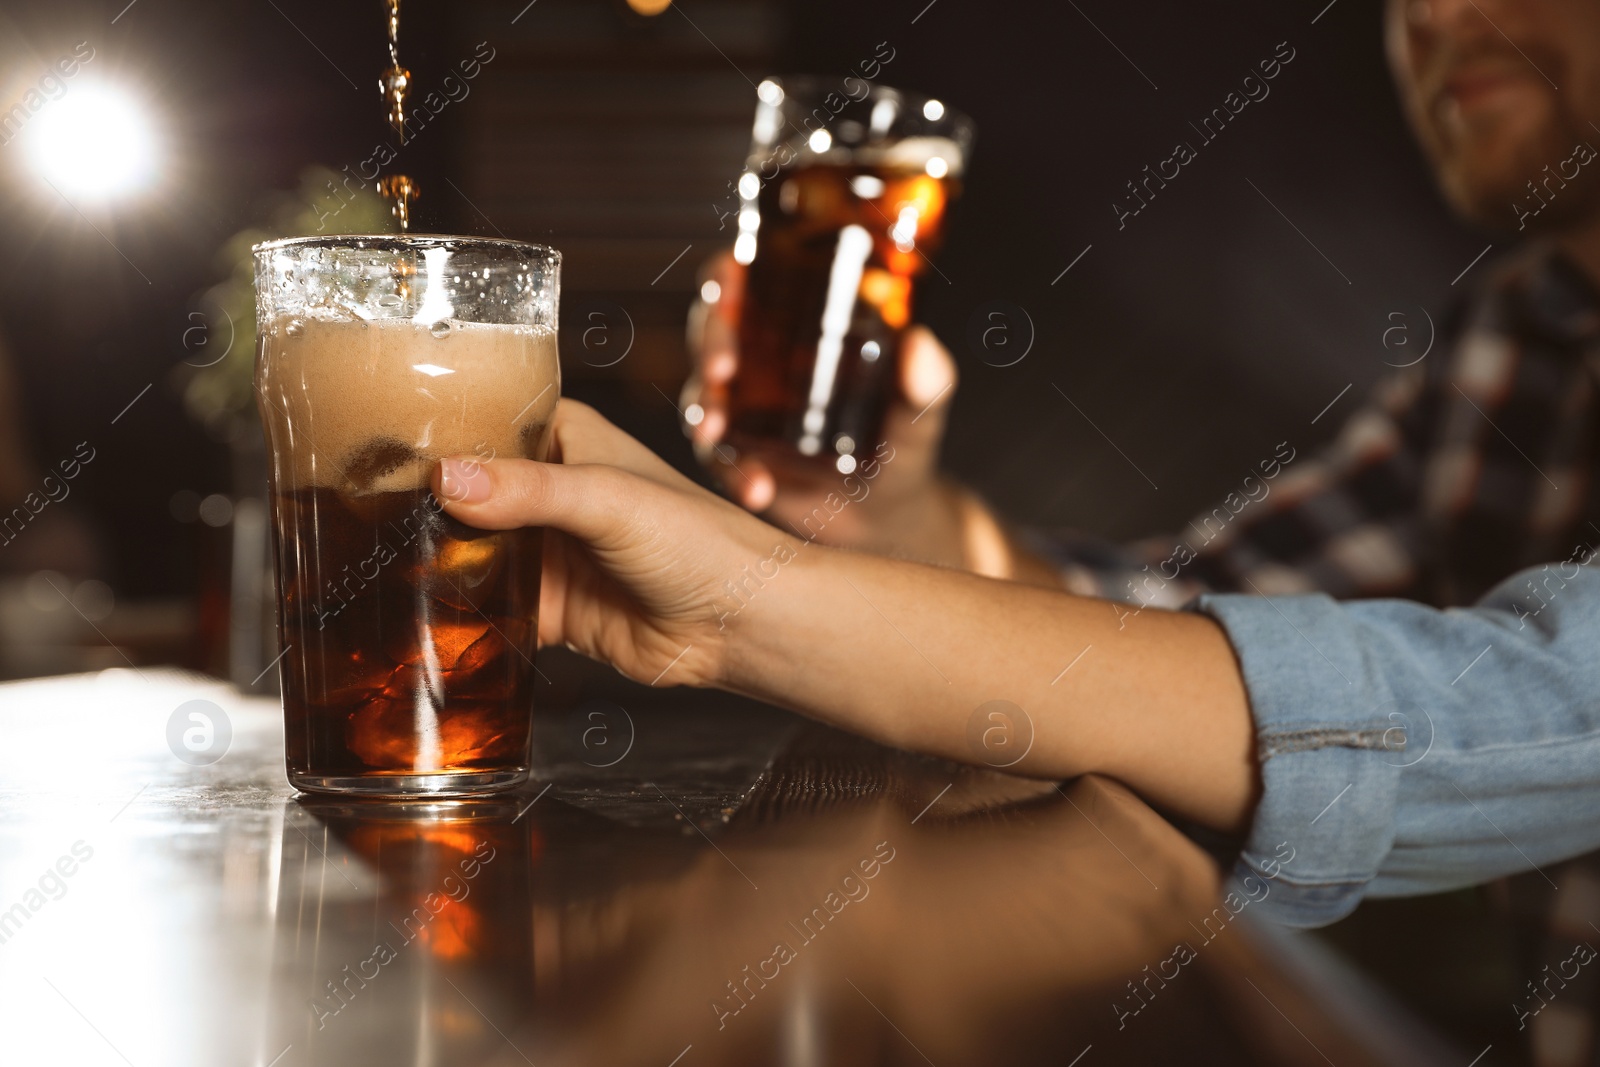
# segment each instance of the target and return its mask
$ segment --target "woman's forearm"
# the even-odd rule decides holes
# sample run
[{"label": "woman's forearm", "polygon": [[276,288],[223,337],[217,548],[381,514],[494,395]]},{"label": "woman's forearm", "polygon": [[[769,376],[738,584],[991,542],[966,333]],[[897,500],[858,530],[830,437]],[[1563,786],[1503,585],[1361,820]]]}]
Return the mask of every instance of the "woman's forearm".
[{"label": "woman's forearm", "polygon": [[[1251,718],[1236,660],[1218,625],[1199,615],[1145,610],[947,570],[794,542],[772,578],[743,579],[738,612],[729,618],[724,685],[900,747],[999,766],[1021,756],[1008,770],[1053,778],[1098,771],[1119,778],[1154,802],[1211,826],[1234,829],[1246,826],[1258,789]],[[1022,711],[993,719],[983,705],[1005,701]]]},{"label": "woman's forearm", "polygon": [[542,525],[562,535],[547,546],[539,622],[540,642],[565,644],[644,681],[717,686],[759,697],[892,745],[1047,778],[1097,771],[1117,778],[1176,813],[1221,828],[1241,828],[1249,821],[1258,789],[1251,716],[1234,653],[1216,624],[1201,616],[1144,610],[958,571],[826,548],[778,531],[696,486],[590,409],[564,400],[552,426],[554,462],[454,459],[442,462],[433,488],[453,516],[482,530]]}]

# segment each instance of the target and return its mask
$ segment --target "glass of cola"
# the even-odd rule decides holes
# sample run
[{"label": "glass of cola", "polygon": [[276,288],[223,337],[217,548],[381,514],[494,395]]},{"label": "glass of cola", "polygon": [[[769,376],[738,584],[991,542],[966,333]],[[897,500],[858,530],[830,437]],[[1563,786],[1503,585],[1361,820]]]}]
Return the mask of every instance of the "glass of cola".
[{"label": "glass of cola", "polygon": [[540,530],[483,531],[446,516],[429,487],[439,458],[458,456],[544,458],[560,386],[556,336],[560,255],[549,248],[510,241],[421,235],[294,238],[257,245],[257,399],[268,442],[288,778],[301,791],[399,797],[468,795],[516,787],[529,776],[542,538]]}]

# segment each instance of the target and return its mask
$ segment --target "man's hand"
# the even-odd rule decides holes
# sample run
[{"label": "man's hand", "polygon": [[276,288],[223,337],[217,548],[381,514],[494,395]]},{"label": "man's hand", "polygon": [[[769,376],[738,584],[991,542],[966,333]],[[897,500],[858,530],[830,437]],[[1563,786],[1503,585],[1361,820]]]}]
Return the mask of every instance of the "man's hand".
[{"label": "man's hand", "polygon": [[[737,456],[721,442],[727,427],[726,407],[729,385],[738,367],[737,331],[746,270],[724,254],[712,261],[708,274],[718,295],[712,303],[698,298],[689,319],[689,346],[696,365],[681,397],[684,411],[698,405],[698,423],[690,428],[696,453],[729,495],[750,511],[765,513],[779,527],[825,543],[971,569],[973,564],[964,544],[965,509],[971,506],[966,494],[937,475],[938,454],[957,378],[954,360],[933,334],[920,326],[909,330],[900,348],[895,392],[887,414],[882,455],[891,456],[864,496],[827,523],[806,525],[830,494],[845,497],[844,477],[777,451],[744,449]],[[870,442],[863,454],[871,455],[881,443]]]},{"label": "man's hand", "polygon": [[[696,366],[682,393],[681,409],[692,414],[690,432],[697,455],[731,498],[805,540],[959,568],[985,575],[1056,588],[1061,580],[1055,569],[1021,547],[979,497],[938,474],[938,460],[948,411],[957,383],[956,362],[927,328],[908,329],[899,348],[895,391],[886,414],[883,443],[873,442],[864,452],[880,459],[870,484],[859,475],[841,476],[780,450],[745,449],[736,456],[722,440],[726,430],[729,386],[738,369],[737,333],[746,270],[726,254],[713,260],[707,273],[716,297],[708,302],[705,286],[690,313],[688,341]],[[851,506],[837,510],[840,499],[848,499]],[[832,495],[835,509],[824,506]]]}]

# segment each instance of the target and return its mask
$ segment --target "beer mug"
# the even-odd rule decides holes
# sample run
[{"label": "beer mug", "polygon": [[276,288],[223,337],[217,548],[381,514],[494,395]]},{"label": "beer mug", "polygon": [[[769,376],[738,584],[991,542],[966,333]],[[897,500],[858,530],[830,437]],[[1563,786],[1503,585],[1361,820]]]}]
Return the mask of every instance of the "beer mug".
[{"label": "beer mug", "polygon": [[913,280],[927,271],[940,242],[948,205],[958,193],[973,139],[973,123],[941,102],[859,79],[771,78],[760,84],[751,153],[736,186],[740,202],[734,258],[748,269],[738,327],[739,365],[728,391],[728,443],[735,449],[762,448],[816,459],[847,475],[880,444],[884,414],[893,391],[901,335],[913,316]]},{"label": "beer mug", "polygon": [[429,487],[439,459],[453,456],[546,458],[549,426],[560,391],[556,336],[560,256],[552,249],[510,241],[421,235],[293,238],[256,245],[258,403],[268,442],[288,778],[301,791],[389,796],[457,796],[515,787],[530,774],[542,530],[474,530],[445,514]]}]

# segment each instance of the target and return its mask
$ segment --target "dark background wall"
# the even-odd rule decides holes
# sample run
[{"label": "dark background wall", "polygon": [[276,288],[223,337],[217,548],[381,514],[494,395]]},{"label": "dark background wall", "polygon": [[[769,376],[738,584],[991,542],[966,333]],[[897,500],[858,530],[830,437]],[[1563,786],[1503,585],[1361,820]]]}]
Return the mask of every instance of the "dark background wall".
[{"label": "dark background wall", "polygon": [[[1383,346],[1384,330],[1403,321],[1420,347],[1462,270],[1489,242],[1446,216],[1398,116],[1381,54],[1378,5],[1367,0],[1187,3],[765,2],[688,0],[648,19],[616,0],[406,1],[401,53],[424,92],[486,40],[495,55],[471,87],[407,147],[401,161],[425,186],[418,228],[545,240],[566,252],[566,392],[592,401],[678,461],[689,462],[670,404],[683,375],[682,321],[699,262],[729,242],[713,208],[741,166],[756,82],[768,72],[844,74],[887,42],[895,55],[878,80],[936,94],[977,119],[977,150],[936,276],[925,283],[919,313],[957,352],[963,371],[947,462],[1022,522],[1123,536],[1155,532],[1218,500],[1280,440],[1310,447],[1333,430],[1374,376],[1409,352]],[[22,379],[26,428],[38,458],[48,464],[88,437],[101,453],[74,496],[105,532],[114,587],[134,598],[194,588],[193,529],[169,513],[174,492],[229,490],[228,451],[185,416],[173,380],[197,293],[219,278],[218,248],[294,187],[305,165],[358,163],[387,135],[375,82],[385,62],[380,4],[292,0],[8,1],[0,15],[0,100],[8,101],[81,39],[98,50],[88,74],[137,86],[160,119],[171,169],[150,197],[107,214],[81,215],[28,175],[14,144],[0,147],[0,332]],[[993,299],[1024,308],[1036,334],[1030,354],[1014,367],[992,368],[966,349],[967,322]],[[1283,41],[1296,57],[1214,142],[1201,146],[1191,128]],[[1198,145],[1198,157],[1122,230],[1110,205],[1182,138]],[[618,365],[599,370],[572,328],[597,308],[630,321],[634,347]],[[1315,426],[1310,421],[1350,383],[1355,387]],[[148,383],[154,387],[113,426],[111,420]]]}]

